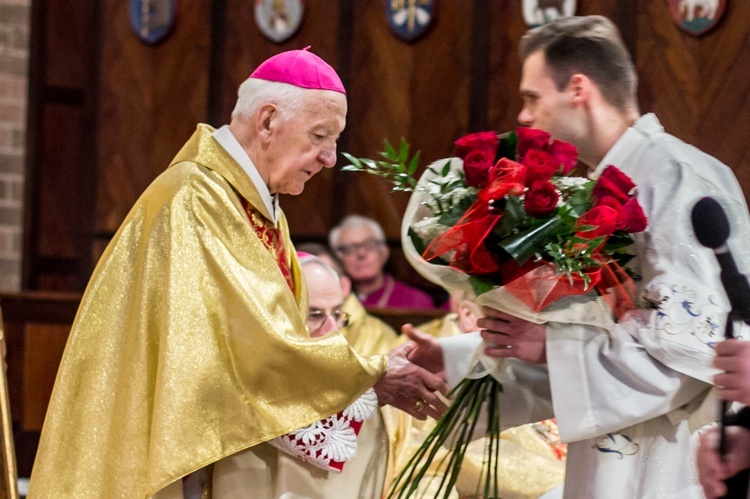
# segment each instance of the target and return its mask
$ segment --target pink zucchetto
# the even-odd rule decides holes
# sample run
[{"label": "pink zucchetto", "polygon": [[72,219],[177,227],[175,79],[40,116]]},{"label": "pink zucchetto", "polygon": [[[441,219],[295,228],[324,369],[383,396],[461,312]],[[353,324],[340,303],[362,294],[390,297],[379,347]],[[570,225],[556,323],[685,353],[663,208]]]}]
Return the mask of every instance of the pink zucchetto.
[{"label": "pink zucchetto", "polygon": [[339,77],[333,68],[321,58],[309,51],[309,46],[302,50],[294,50],[283,52],[271,57],[259,65],[249,77],[259,79],[290,84],[299,87],[310,89],[329,90],[346,94],[346,91]]}]

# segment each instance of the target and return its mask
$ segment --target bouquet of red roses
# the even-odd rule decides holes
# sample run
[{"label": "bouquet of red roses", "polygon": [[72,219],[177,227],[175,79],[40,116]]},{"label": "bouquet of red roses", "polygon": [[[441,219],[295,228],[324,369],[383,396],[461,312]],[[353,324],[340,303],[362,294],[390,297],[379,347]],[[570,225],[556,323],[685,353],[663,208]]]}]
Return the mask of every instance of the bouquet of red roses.
[{"label": "bouquet of red roses", "polygon": [[[479,295],[499,286],[504,287],[536,313],[562,297],[586,293],[593,288],[610,300],[610,306],[619,315],[630,306],[628,290],[631,284],[621,266],[631,257],[626,251],[632,240],[630,234],[644,230],[647,222],[635,195],[635,184],[615,166],[608,167],[597,181],[569,176],[576,164],[577,152],[573,145],[556,140],[550,142],[550,135],[539,130],[520,128],[516,131],[498,137],[493,131],[469,135],[456,142],[457,156],[463,160],[461,166],[451,162],[429,168],[418,185],[415,198],[429,213],[422,211],[415,218],[405,218],[408,239],[423,261],[452,268],[466,274],[475,294]],[[431,279],[432,272],[421,272]]]},{"label": "bouquet of red roses", "polygon": [[[402,223],[402,239],[406,258],[421,275],[450,291],[459,290],[475,294],[477,302],[535,322],[589,323],[606,327],[633,307],[634,284],[622,266],[630,259],[631,234],[645,230],[647,220],[635,196],[635,184],[615,166],[609,166],[596,181],[570,175],[577,163],[577,148],[537,129],[522,128],[499,136],[492,131],[468,135],[455,142],[457,157],[430,164],[418,181],[413,179],[417,161],[408,159],[408,146],[403,140],[398,152],[386,142],[386,151],[380,154],[386,161],[360,159],[344,154],[353,163],[343,170],[366,171],[392,180],[397,189],[413,191]],[[483,357],[479,351],[471,373],[454,391],[454,403],[396,480],[391,496],[408,497],[416,493],[439,448],[447,445],[452,449],[439,490],[449,494],[458,476],[466,447],[472,438],[480,413],[487,415],[486,453],[483,497],[498,496],[497,454],[500,425],[499,393],[502,387],[492,374],[501,367],[497,360]]]}]

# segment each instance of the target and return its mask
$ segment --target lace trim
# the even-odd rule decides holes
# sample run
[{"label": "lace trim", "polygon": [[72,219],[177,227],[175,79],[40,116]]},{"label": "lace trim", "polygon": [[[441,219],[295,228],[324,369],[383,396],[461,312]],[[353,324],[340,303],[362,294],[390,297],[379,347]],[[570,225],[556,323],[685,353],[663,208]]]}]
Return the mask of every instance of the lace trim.
[{"label": "lace trim", "polygon": [[378,405],[377,396],[371,387],[357,400],[341,412],[317,422],[309,426],[274,439],[268,443],[281,451],[301,459],[327,471],[342,471],[344,463],[356,456],[357,446],[357,437],[363,421],[371,416],[377,409]]}]

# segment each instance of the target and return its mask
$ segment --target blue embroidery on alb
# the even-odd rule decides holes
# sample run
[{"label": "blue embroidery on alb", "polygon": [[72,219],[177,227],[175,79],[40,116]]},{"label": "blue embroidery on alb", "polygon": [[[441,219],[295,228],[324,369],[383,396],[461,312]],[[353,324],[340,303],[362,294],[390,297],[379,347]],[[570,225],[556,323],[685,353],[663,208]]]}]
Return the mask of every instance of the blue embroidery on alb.
[{"label": "blue embroidery on alb", "polygon": [[626,456],[632,456],[638,453],[641,446],[626,435],[614,433],[608,433],[608,434],[600,438],[594,443],[593,447],[600,452],[607,454],[615,454],[620,459],[622,459]]},{"label": "blue embroidery on alb", "polygon": [[649,294],[660,297],[656,300],[656,329],[672,336],[686,334],[694,336],[698,341],[712,348],[718,338],[719,332],[723,331],[726,312],[717,302],[716,297],[711,295],[707,296],[700,295],[696,290],[686,286],[660,284],[649,289]]}]

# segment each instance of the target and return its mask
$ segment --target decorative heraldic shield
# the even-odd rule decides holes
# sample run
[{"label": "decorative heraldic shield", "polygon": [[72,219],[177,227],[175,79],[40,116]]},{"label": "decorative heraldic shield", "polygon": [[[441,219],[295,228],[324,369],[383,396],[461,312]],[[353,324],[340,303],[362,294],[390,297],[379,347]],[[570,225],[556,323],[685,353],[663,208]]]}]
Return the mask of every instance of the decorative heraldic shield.
[{"label": "decorative heraldic shield", "polygon": [[670,13],[673,19],[678,26],[689,33],[697,36],[705,33],[715,27],[718,23],[724,12],[726,4],[726,0],[669,0],[669,7]]},{"label": "decorative heraldic shield", "polygon": [[385,0],[386,10],[386,14],[390,28],[395,35],[408,42],[415,40],[426,32],[431,25],[434,17],[435,3],[436,0]]},{"label": "decorative heraldic shield", "polygon": [[522,9],[524,20],[529,27],[537,27],[548,23],[558,18],[574,16],[576,8],[576,0],[522,0]]},{"label": "decorative heraldic shield", "polygon": [[297,32],[302,20],[304,7],[303,6],[302,0],[255,0],[255,17],[256,23],[262,34],[270,40],[276,43],[280,43],[288,39]]},{"label": "decorative heraldic shield", "polygon": [[162,40],[171,30],[174,23],[175,15],[175,0],[129,0],[129,16],[131,27],[142,41],[147,44],[155,44]]}]

